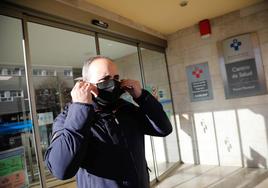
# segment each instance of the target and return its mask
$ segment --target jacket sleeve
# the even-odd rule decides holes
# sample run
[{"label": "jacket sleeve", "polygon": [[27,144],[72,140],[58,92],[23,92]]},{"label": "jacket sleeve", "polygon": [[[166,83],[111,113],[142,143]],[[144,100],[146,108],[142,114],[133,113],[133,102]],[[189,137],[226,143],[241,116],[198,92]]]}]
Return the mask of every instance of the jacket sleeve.
[{"label": "jacket sleeve", "polygon": [[54,176],[61,180],[68,179],[74,176],[77,172],[79,168],[81,160],[84,156],[86,151],[87,143],[87,133],[86,128],[92,123],[94,114],[93,106],[91,105],[79,103],[73,103],[63,112],[54,120],[53,127],[53,137],[50,145],[47,150],[45,154],[45,161],[48,168]]},{"label": "jacket sleeve", "polygon": [[147,91],[146,90],[142,90],[142,95],[138,98],[133,100],[138,103],[139,106],[140,116],[143,120],[142,130],[143,129],[145,134],[153,136],[165,136],[169,135],[172,131],[172,126],[166,114],[163,109],[162,105]]}]

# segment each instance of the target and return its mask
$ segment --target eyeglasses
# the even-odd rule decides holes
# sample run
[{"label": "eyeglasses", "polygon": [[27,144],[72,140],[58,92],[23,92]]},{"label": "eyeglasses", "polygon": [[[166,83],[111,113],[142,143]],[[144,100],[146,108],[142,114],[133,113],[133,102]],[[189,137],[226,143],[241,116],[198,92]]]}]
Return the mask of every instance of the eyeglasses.
[{"label": "eyeglasses", "polygon": [[113,79],[111,79],[111,78],[101,82],[96,84],[99,89],[105,89],[110,88],[115,86],[116,82],[119,82],[119,75],[115,75]]}]

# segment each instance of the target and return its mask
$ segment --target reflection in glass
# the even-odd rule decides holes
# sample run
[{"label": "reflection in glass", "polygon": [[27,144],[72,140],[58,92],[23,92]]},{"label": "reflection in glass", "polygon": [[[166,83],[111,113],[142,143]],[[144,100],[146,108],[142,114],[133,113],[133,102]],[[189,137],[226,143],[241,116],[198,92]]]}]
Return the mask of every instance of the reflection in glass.
[{"label": "reflection in glass", "polygon": [[31,184],[39,185],[39,175],[33,140],[32,122],[30,113],[25,74],[25,69],[24,65],[22,41],[23,37],[22,33],[21,20],[0,15],[0,96],[0,187],[15,187],[15,184],[20,187],[27,187]]},{"label": "reflection in glass", "polygon": [[[99,41],[100,45],[100,49],[101,55],[107,56],[108,57],[112,59],[117,66],[119,70],[120,79],[129,79],[138,80],[142,85],[141,72],[139,64],[139,60],[138,56],[137,47],[122,43],[113,41],[111,40],[100,38]],[[154,166],[152,149],[151,145],[150,136],[145,136],[145,153],[148,166],[149,169],[150,179],[151,180],[155,179],[155,171]],[[126,93],[121,97],[128,101],[132,103],[136,104],[128,93]]]},{"label": "reflection in glass", "polygon": [[[29,37],[29,42],[31,58],[34,88],[35,92],[35,98],[38,120],[38,124],[40,132],[40,142],[43,156],[49,145],[52,135],[52,129],[53,121],[64,108],[67,103],[71,102],[71,98],[70,93],[74,85],[74,78],[80,77],[84,60],[96,54],[95,41],[94,37],[87,35],[64,30],[34,23],[28,23]],[[52,177],[47,169],[45,170],[48,179]],[[47,181],[48,187],[50,187],[51,181]]]},{"label": "reflection in glass", "polygon": [[174,114],[172,106],[172,103],[166,66],[165,54],[158,52],[146,49],[141,49],[141,52],[143,63],[145,82],[145,88],[155,96],[159,101],[162,105],[173,126],[173,132],[165,138],[157,137],[153,137],[153,141],[156,155],[156,159],[158,175],[162,174],[169,168],[174,164],[179,161],[179,156],[178,145],[174,120]]}]

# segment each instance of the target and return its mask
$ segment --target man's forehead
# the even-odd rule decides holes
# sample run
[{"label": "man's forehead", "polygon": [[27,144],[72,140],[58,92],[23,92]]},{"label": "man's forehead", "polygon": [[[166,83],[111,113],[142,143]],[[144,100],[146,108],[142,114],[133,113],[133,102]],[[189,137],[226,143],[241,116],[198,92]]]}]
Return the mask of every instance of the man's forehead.
[{"label": "man's forehead", "polygon": [[92,69],[90,68],[94,69],[103,68],[101,69],[106,68],[111,68],[115,67],[115,64],[111,61],[108,59],[103,58],[99,58],[99,59],[94,60],[91,64],[89,68]]},{"label": "man's forehead", "polygon": [[96,83],[108,76],[114,77],[113,76],[119,73],[118,72],[116,65],[113,62],[108,59],[95,59],[91,64],[89,68],[90,81],[93,83]]}]

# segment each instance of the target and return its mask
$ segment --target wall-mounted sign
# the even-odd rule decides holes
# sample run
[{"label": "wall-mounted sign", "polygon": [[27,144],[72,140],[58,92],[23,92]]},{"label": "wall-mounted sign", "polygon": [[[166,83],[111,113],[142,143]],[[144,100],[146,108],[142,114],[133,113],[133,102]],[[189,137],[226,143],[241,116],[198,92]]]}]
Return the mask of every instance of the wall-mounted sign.
[{"label": "wall-mounted sign", "polygon": [[0,152],[0,187],[10,187],[15,188],[28,187],[27,184],[26,161],[25,163],[24,147],[19,147],[17,148],[16,148]]},{"label": "wall-mounted sign", "polygon": [[188,81],[188,85],[189,91],[191,97],[191,101],[193,102],[197,101],[208,100],[213,99],[213,95],[209,70],[208,63],[200,63],[202,64],[191,65],[187,66],[186,69]]},{"label": "wall-mounted sign", "polygon": [[261,59],[260,51],[256,34],[252,33],[253,34],[246,34],[233,37],[222,41],[219,47],[220,52],[221,56],[220,60],[225,89],[225,94],[227,99],[229,98],[244,97],[258,95],[266,93],[266,86],[264,74],[263,67]]},{"label": "wall-mounted sign", "polygon": [[54,120],[53,116],[53,112],[47,112],[43,113],[38,113],[38,123],[41,127],[43,125],[53,124],[53,120]]}]

